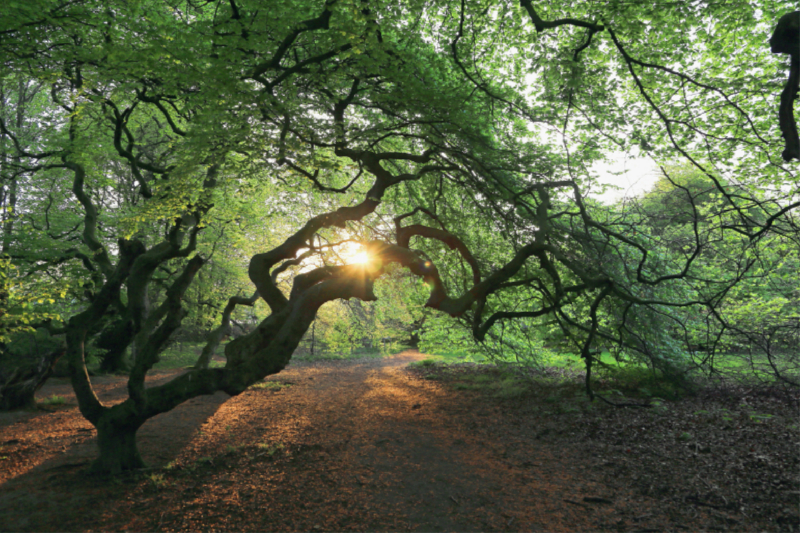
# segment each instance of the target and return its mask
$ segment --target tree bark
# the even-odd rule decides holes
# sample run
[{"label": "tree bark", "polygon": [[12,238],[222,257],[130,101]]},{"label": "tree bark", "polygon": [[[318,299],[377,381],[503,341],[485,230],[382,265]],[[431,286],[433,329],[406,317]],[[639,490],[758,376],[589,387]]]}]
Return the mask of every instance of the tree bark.
[{"label": "tree bark", "polygon": [[103,415],[97,425],[97,441],[100,454],[91,467],[91,472],[117,474],[125,471],[143,468],[145,465],[139,452],[136,440],[136,433],[142,422],[136,421],[117,421],[112,410]]},{"label": "tree bark", "polygon": [[54,365],[64,353],[63,349],[46,354],[41,357],[34,367],[18,367],[11,370],[6,378],[0,374],[0,409],[3,411],[35,407],[35,394],[43,385],[52,373]]},{"label": "tree bark", "polygon": [[783,159],[788,162],[794,159],[800,160],[800,140],[794,115],[794,101],[797,97],[800,86],[800,10],[783,15],[780,19],[769,41],[772,53],[790,55],[790,72],[789,77],[780,97],[779,118],[779,125],[785,141],[785,148],[782,154]]},{"label": "tree bark", "polygon": [[260,297],[256,291],[250,298],[246,298],[239,296],[235,296],[230,298],[223,312],[221,324],[209,333],[206,339],[206,343],[201,354],[193,368],[198,369],[207,369],[213,356],[224,338],[231,334],[231,317],[236,305],[254,306],[255,301]]}]

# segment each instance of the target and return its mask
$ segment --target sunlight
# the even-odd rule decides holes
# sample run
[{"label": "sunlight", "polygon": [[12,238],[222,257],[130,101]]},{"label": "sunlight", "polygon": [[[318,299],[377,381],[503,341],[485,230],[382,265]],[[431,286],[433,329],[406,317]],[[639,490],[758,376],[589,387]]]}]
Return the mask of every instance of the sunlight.
[{"label": "sunlight", "polygon": [[352,256],[352,262],[358,264],[365,264],[369,262],[370,258],[369,254],[365,250],[357,253]]}]

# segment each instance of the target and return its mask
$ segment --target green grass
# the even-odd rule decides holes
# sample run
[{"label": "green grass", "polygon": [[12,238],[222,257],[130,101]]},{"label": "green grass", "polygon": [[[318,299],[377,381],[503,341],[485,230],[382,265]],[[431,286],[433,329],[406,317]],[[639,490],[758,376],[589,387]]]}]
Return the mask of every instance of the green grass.
[{"label": "green grass", "polygon": [[278,381],[263,381],[255,384],[249,387],[251,389],[269,390],[276,391],[280,390],[283,388],[288,388],[292,384]]},{"label": "green grass", "polygon": [[428,357],[428,358],[418,361],[413,362],[408,364],[408,368],[419,369],[428,369],[433,368],[439,363],[439,359],[432,357]]},{"label": "green grass", "polygon": [[261,454],[265,454],[269,457],[273,457],[277,453],[284,449],[284,444],[280,442],[275,443],[258,443],[258,449],[262,450]]},{"label": "green grass", "polygon": [[148,480],[150,484],[154,489],[158,490],[166,488],[169,484],[163,473],[150,473],[145,476]]},{"label": "green grass", "polygon": [[[449,377],[446,368],[449,363],[463,360],[461,354],[451,354],[450,357],[435,355],[409,365],[409,367],[429,372],[424,377],[428,379],[443,379],[451,382],[451,386],[458,390],[480,391],[498,398],[516,398],[531,394],[534,387],[547,391],[545,402],[561,403],[564,398],[582,396],[584,389],[583,383],[570,378],[540,376],[533,378],[525,378],[501,363],[496,366],[497,371],[468,373]],[[660,372],[655,373],[644,364],[616,360],[608,351],[599,356],[600,361],[593,366],[593,390],[599,394],[646,398],[676,399],[691,390],[690,383],[669,377]],[[543,366],[583,371],[584,361],[574,354],[550,353],[546,359],[538,362]],[[443,372],[436,372],[437,367],[443,368]]]},{"label": "green grass", "polygon": [[66,398],[56,395],[52,395],[39,401],[39,404],[52,407],[55,406],[62,405],[66,403]]},{"label": "green grass", "polygon": [[315,361],[346,360],[366,358],[377,358],[386,357],[392,355],[397,352],[384,352],[378,349],[358,349],[351,352],[316,352],[313,356],[309,353],[297,354],[293,356],[293,359],[305,361]]},{"label": "green grass", "polygon": [[[544,357],[540,362],[542,366],[549,367],[565,368],[581,370],[585,367],[585,363],[579,355],[571,353],[567,353],[551,352],[548,356]],[[610,352],[606,351],[601,353],[599,359],[600,365],[617,366],[628,366],[632,364],[628,362],[618,362]]]},{"label": "green grass", "polygon": [[[202,351],[205,344],[204,342],[182,343],[173,344],[163,351],[160,356],[160,361],[152,368],[162,370],[177,369],[191,367],[195,364]],[[223,362],[212,361],[209,368],[218,368],[224,366]],[[217,349],[217,355],[222,355],[224,348],[224,344]]]},{"label": "green grass", "polygon": [[452,385],[457,390],[466,390],[479,391],[501,399],[511,399],[521,397],[529,393],[531,389],[531,383],[510,372],[502,372],[498,373],[485,373],[469,374],[459,377],[459,381]]},{"label": "green grass", "polygon": [[[538,367],[575,370],[561,377],[558,373],[521,375],[517,370],[519,366],[501,362],[478,367],[473,370],[449,365],[470,359],[462,354],[433,354],[408,366],[420,371],[424,379],[444,381],[455,390],[473,391],[503,399],[513,399],[532,395],[541,396],[543,403],[551,403],[558,412],[571,412],[591,408],[590,404],[581,401],[586,399],[582,373],[585,368],[584,361],[576,354],[550,352],[533,364]],[[609,352],[603,352],[595,362],[592,371],[592,391],[612,400],[632,398],[646,401],[656,414],[664,414],[670,411],[669,402],[694,393],[706,381],[702,372],[686,373],[677,372],[666,374],[660,370],[654,370],[643,363],[628,359],[624,355],[618,360]],[[762,382],[775,380],[769,369],[765,370],[767,361],[756,361],[757,367],[755,372],[741,356],[718,355],[715,361],[716,368],[729,370],[724,375],[744,380],[757,377]],[[769,423],[769,417],[754,413],[750,417],[754,423]],[[577,401],[580,408],[572,404]]]},{"label": "green grass", "polygon": [[666,376],[661,372],[637,365],[627,365],[612,367],[598,368],[595,374],[595,389],[600,393],[613,394],[649,398],[661,398],[671,400],[676,400],[689,391],[689,383],[683,381],[679,378],[673,378]]},{"label": "green grass", "polygon": [[[715,354],[713,362],[714,368],[724,374],[730,374],[738,378],[754,378],[758,380],[767,382],[776,381],[773,368],[771,366],[766,356],[753,356],[737,354]],[[779,369],[788,377],[796,379],[800,378],[797,372],[788,371],[784,368],[785,362],[781,360],[781,357],[776,357],[775,361]]]},{"label": "green grass", "polygon": [[446,363],[456,363],[471,362],[480,363],[489,362],[486,358],[480,355],[473,354],[466,352],[435,352],[429,355],[429,358]]}]

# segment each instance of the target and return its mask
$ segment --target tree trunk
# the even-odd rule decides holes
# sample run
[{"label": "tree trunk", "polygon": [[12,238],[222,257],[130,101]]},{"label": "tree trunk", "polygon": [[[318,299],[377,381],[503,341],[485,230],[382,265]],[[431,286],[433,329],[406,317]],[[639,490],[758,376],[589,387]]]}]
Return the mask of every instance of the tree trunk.
[{"label": "tree trunk", "polygon": [[92,472],[108,474],[118,474],[122,472],[141,468],[145,466],[138,450],[136,439],[136,433],[142,422],[135,422],[119,423],[110,416],[103,416],[97,425],[97,441],[100,454],[91,467]]},{"label": "tree trunk", "polygon": [[99,348],[106,350],[106,353],[102,357],[100,371],[105,373],[126,372],[130,369],[130,363],[126,354],[128,346],[130,345],[134,334],[132,321],[127,317],[123,317],[110,324],[100,335],[96,344]]},{"label": "tree trunk", "polygon": [[7,377],[2,375],[4,370],[0,368],[0,411],[35,407],[35,394],[42,386],[51,374],[56,361],[63,355],[64,351],[60,350],[41,357],[34,367],[17,367],[9,370]]},{"label": "tree trunk", "polygon": [[100,366],[100,372],[107,373],[121,373],[126,372],[131,368],[127,357],[126,356],[126,346],[120,346],[119,348],[115,348],[106,352],[102,358]]},{"label": "tree trunk", "polygon": [[312,336],[311,349],[311,353],[312,359],[315,354],[315,325],[316,321],[315,321],[313,322],[312,323]]},{"label": "tree trunk", "polygon": [[198,360],[193,368],[198,369],[207,369],[218,347],[224,338],[230,335],[232,331],[231,324],[231,317],[236,305],[244,305],[252,307],[259,296],[257,291],[249,298],[245,298],[238,295],[230,298],[223,312],[220,326],[211,331],[206,338],[206,344]]},{"label": "tree trunk", "polygon": [[12,374],[4,384],[0,385],[0,410],[4,411],[29,408],[35,407],[35,393],[41,385],[36,385],[45,380],[22,376],[18,370]]},{"label": "tree trunk", "polygon": [[208,335],[206,340],[207,342],[203,349],[201,354],[198,359],[193,368],[198,369],[208,369],[211,361],[218,347],[224,338],[229,335],[231,329],[229,325],[223,324],[215,329]]}]

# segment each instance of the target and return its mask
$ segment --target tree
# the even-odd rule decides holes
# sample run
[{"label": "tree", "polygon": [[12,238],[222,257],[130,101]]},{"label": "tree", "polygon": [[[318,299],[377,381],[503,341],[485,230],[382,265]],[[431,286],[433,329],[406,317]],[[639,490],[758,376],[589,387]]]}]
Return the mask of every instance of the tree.
[{"label": "tree", "polygon": [[[497,331],[497,325],[554,325],[585,361],[590,396],[592,364],[602,346],[614,345],[667,370],[679,366],[685,350],[670,332],[680,326],[684,309],[714,311],[753,268],[752,254],[771,234],[796,234],[797,174],[775,156],[779,128],[769,110],[780,85],[777,74],[749,75],[775,63],[759,37],[789,4],[777,2],[767,7],[680,4],[670,11],[639,3],[539,5],[441,0],[414,1],[401,5],[348,0],[278,2],[265,11],[258,1],[240,0],[175,5],[158,0],[135,3],[82,0],[65,5],[42,0],[7,5],[0,30],[4,69],[48,84],[51,114],[58,123],[52,141],[29,147],[4,126],[24,174],[53,174],[73,192],[63,202],[81,218],[79,244],[69,263],[83,269],[89,284],[64,325],[73,384],[82,414],[97,427],[100,455],[94,468],[107,473],[141,467],[135,432],[148,419],[198,395],[221,390],[233,395],[284,368],[323,304],[338,299],[376,300],[375,282],[389,270],[403,269],[426,283],[426,306],[462,320],[477,341],[522,347]],[[225,368],[196,368],[158,387],[146,388],[143,379],[186,314],[183,303],[206,257],[198,253],[198,242],[218,211],[235,212],[252,186],[264,191],[267,208],[279,212],[278,243],[251,256],[247,273],[270,314],[249,333],[227,344]],[[640,214],[611,209],[591,199],[593,163],[633,148],[665,164],[681,159],[705,176],[730,207],[688,220],[693,230],[682,250],[669,249],[641,225]],[[85,365],[86,343],[109,337],[132,350],[128,401],[104,406],[94,394]],[[715,279],[704,278],[700,258],[715,248],[721,234],[733,266]],[[355,234],[372,259],[363,265],[330,259]],[[126,168],[118,190],[108,180],[108,164]],[[295,206],[306,203],[312,212],[300,219]],[[40,265],[45,271],[62,264],[52,257]]]}]

